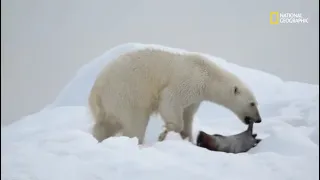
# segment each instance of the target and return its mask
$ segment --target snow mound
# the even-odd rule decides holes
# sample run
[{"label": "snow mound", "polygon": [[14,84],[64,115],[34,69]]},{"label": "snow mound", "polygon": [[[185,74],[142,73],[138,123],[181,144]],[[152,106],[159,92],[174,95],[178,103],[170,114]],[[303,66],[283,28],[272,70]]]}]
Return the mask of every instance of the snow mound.
[{"label": "snow mound", "polygon": [[[181,178],[188,180],[196,179],[210,180],[214,179],[225,180],[233,179],[242,180],[267,180],[271,179],[278,180],[288,179],[297,180],[305,179],[314,180],[319,179],[319,102],[318,85],[311,85],[294,82],[285,82],[275,76],[259,71],[239,66],[228,62],[222,59],[204,54],[225,68],[235,73],[251,86],[258,97],[263,120],[261,124],[255,125],[254,130],[263,141],[256,147],[246,153],[232,154],[217,152],[213,152],[195,146],[186,141],[182,141],[177,134],[171,132],[164,142],[157,142],[157,138],[161,130],[163,123],[158,116],[152,117],[146,133],[146,145],[139,147],[137,138],[130,138],[121,136],[109,138],[98,144],[91,134],[92,121],[86,106],[86,100],[92,84],[101,67],[122,53],[143,48],[161,48],[172,51],[183,52],[184,50],[165,47],[157,45],[131,43],[118,46],[112,49],[80,69],[73,80],[63,89],[54,102],[38,113],[32,114],[10,125],[1,127],[1,180],[32,180],[36,179],[47,180],[99,180],[103,179],[126,180],[173,179]],[[194,133],[200,129],[210,133],[233,134],[242,131],[247,128],[230,112],[216,105],[206,103],[201,106],[194,123]]]}]

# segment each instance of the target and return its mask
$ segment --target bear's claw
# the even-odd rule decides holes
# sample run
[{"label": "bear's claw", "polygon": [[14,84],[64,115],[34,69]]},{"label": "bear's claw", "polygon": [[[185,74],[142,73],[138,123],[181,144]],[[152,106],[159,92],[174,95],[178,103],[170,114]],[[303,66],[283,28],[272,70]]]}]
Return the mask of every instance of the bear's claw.
[{"label": "bear's claw", "polygon": [[163,141],[166,137],[168,133],[168,130],[165,129],[162,133],[161,132],[158,138],[158,141]]}]

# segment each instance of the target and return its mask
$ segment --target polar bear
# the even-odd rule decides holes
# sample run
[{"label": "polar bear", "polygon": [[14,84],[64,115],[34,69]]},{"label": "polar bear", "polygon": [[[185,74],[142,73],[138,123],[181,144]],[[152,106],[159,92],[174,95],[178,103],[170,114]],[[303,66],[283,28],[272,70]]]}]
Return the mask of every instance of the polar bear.
[{"label": "polar bear", "polygon": [[226,71],[210,60],[198,53],[192,52],[177,53],[159,49],[146,48],[122,54],[107,65],[98,75],[90,92],[88,101],[90,111],[93,116],[94,124],[92,131],[93,136],[100,142],[107,138],[115,135],[120,132],[125,136],[138,138],[139,144],[143,144],[146,130],[150,116],[155,113],[159,113],[165,124],[166,129],[159,137],[159,141],[162,141],[166,132],[172,131],[180,134],[183,139],[189,137],[189,141],[192,142],[192,129],[193,117],[202,102],[207,101],[220,105],[232,111],[243,123],[248,124],[251,120],[259,124],[261,121],[256,99],[254,95],[246,85],[236,76],[230,72]]}]

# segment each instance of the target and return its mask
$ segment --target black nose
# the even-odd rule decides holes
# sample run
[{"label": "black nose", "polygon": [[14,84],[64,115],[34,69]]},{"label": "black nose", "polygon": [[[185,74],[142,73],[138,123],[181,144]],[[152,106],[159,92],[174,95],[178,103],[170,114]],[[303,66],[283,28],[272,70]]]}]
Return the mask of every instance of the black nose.
[{"label": "black nose", "polygon": [[246,116],[244,120],[245,124],[248,125],[250,124],[251,118],[247,116]]},{"label": "black nose", "polygon": [[258,119],[254,122],[257,123],[261,123],[261,119]]}]

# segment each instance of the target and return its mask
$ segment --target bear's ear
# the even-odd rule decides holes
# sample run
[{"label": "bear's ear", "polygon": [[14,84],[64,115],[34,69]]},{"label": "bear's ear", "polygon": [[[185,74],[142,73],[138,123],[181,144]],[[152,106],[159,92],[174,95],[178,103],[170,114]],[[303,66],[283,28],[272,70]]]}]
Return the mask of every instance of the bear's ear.
[{"label": "bear's ear", "polygon": [[234,94],[236,95],[240,94],[239,90],[237,86],[234,86],[233,91]]}]

